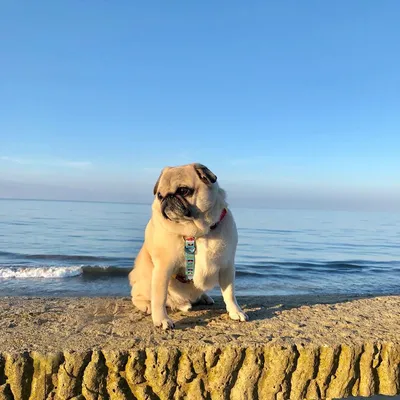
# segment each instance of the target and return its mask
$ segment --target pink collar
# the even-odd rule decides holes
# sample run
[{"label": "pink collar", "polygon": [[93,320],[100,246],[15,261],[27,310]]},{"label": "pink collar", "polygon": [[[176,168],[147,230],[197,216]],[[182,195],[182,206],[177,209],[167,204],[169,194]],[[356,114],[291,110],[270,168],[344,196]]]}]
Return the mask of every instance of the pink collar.
[{"label": "pink collar", "polygon": [[219,220],[219,221],[212,225],[210,228],[212,230],[216,229],[219,224],[220,223],[221,223],[223,219],[224,219],[227,214],[227,210],[228,209],[224,208],[221,213]]}]

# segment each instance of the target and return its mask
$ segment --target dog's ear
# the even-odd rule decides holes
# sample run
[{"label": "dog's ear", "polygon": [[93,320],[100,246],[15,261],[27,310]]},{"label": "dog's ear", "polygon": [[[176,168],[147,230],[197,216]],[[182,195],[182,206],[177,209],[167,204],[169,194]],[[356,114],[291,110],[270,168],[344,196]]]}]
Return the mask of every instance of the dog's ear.
[{"label": "dog's ear", "polygon": [[208,185],[210,185],[216,182],[218,177],[205,166],[204,165],[199,163],[195,163],[194,166],[196,172],[199,177],[202,181]]},{"label": "dog's ear", "polygon": [[154,186],[153,191],[153,193],[155,196],[158,191],[158,187],[159,183],[162,173],[161,173]]},{"label": "dog's ear", "polygon": [[160,180],[163,174],[166,169],[167,168],[163,168],[154,186],[153,190],[153,194],[156,195],[158,191],[158,188]]}]

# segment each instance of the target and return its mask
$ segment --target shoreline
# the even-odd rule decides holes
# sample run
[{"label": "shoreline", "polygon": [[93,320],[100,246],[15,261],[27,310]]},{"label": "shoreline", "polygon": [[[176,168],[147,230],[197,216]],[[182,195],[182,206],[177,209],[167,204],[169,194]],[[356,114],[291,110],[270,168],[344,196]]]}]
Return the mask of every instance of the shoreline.
[{"label": "shoreline", "polygon": [[[94,297],[78,298],[0,297],[0,399],[21,398],[16,393],[27,385],[33,399],[98,398],[123,399],[179,398],[256,399],[346,398],[350,396],[395,395],[400,393],[400,296],[351,296],[341,295],[313,296],[290,296],[238,297],[238,301],[251,318],[245,323],[229,320],[223,302],[218,297],[214,306],[200,306],[187,313],[180,312],[168,313],[177,325],[175,330],[165,332],[152,326],[151,318],[134,309],[129,297],[112,298]],[[11,391],[14,397],[6,396]]]}]

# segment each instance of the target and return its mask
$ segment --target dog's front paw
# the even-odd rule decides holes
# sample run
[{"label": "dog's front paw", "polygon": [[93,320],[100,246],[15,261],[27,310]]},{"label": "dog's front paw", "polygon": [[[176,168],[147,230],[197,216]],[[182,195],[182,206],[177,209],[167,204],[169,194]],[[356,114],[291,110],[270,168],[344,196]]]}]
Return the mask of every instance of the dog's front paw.
[{"label": "dog's front paw", "polygon": [[163,330],[173,329],[175,326],[173,321],[168,317],[163,317],[165,318],[153,319],[153,323],[155,327],[162,327]]},{"label": "dog's front paw", "polygon": [[234,310],[228,311],[229,315],[229,316],[232,320],[236,320],[244,322],[249,320],[249,318],[247,314],[240,309],[236,309],[238,310]]}]

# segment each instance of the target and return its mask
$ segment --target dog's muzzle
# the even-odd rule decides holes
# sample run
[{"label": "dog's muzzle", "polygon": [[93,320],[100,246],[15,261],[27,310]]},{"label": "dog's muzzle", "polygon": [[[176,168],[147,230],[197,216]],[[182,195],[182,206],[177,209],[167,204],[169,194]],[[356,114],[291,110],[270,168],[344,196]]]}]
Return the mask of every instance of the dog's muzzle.
[{"label": "dog's muzzle", "polygon": [[162,201],[161,208],[162,214],[165,218],[170,220],[174,218],[175,215],[178,219],[183,217],[190,218],[191,216],[191,212],[187,205],[185,205],[183,200],[172,194],[168,194]]}]

